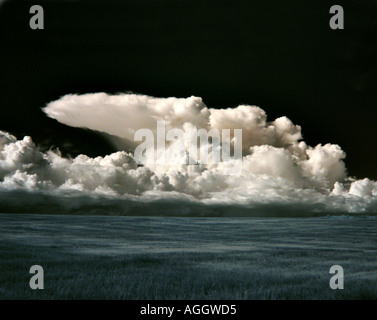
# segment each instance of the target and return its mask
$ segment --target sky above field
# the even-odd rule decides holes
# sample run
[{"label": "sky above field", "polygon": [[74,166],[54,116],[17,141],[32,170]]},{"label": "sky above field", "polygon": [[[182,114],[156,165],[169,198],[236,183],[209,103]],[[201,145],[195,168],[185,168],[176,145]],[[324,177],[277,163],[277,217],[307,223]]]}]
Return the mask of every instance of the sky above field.
[{"label": "sky above field", "polygon": [[[54,206],[68,211],[87,206],[99,196],[122,208],[122,201],[139,205],[156,201],[179,202],[184,209],[198,206],[205,211],[213,205],[241,206],[241,210],[274,210],[279,207],[294,211],[327,212],[376,212],[377,176],[375,144],[376,133],[377,73],[377,3],[373,1],[339,1],[345,12],[345,30],[332,30],[329,26],[329,3],[292,1],[288,2],[242,1],[43,1],[39,3],[44,8],[45,26],[44,30],[31,30],[29,26],[31,1],[8,0],[0,6],[1,73],[0,78],[2,116],[0,120],[0,167],[2,210],[21,211],[31,207],[19,199],[12,207],[10,194],[30,194],[38,209],[46,196]],[[142,127],[154,130],[157,120],[168,121],[170,126],[184,129],[188,126],[210,129],[243,129],[243,169],[239,176],[227,176],[225,163],[212,167],[138,166],[133,155],[135,145],[129,144],[133,132]],[[73,194],[78,198],[69,207],[66,196]]]}]

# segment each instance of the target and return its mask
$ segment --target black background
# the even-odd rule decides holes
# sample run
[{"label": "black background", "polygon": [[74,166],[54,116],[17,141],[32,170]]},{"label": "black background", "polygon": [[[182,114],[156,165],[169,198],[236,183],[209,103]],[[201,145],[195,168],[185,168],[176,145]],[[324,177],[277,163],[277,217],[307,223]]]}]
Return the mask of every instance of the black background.
[{"label": "black background", "polygon": [[[251,318],[256,314],[262,314],[267,317],[286,317],[290,319],[301,319],[306,310],[310,310],[310,314],[316,318],[323,317],[324,313],[331,318],[345,318],[357,310],[363,309],[371,314],[374,310],[374,301],[371,298],[370,301],[329,301],[287,300],[283,301],[275,300],[254,301],[246,300],[156,300],[149,301],[143,300],[112,301],[114,300],[90,301],[58,301],[54,300],[46,301],[35,300],[13,301],[0,301],[1,310],[9,314],[13,314],[22,318],[30,317],[31,310],[42,310],[48,306],[53,310],[63,317],[72,317],[72,314],[90,318],[94,317],[105,318],[109,317],[109,309],[114,314],[134,319],[167,319],[167,315],[140,315],[141,308],[145,307],[149,304],[154,307],[174,307],[176,309],[184,310],[187,305],[192,309],[194,305],[235,305],[237,311],[235,315],[220,315],[214,314],[205,315],[185,314],[176,312],[168,319],[197,319],[200,317],[207,319],[242,319]],[[40,312],[39,319],[50,319],[52,312]]]},{"label": "black background", "polygon": [[[284,115],[303,128],[304,139],[311,145],[330,142],[341,145],[348,155],[346,161],[350,175],[377,179],[376,125],[377,89],[377,2],[373,0],[344,1],[300,0],[283,1],[279,0],[222,1],[194,0],[72,1],[25,1],[9,0],[0,7],[0,128],[21,137],[29,134],[43,149],[53,145],[72,155],[83,153],[93,156],[110,152],[114,149],[104,138],[87,130],[66,127],[45,116],[41,109],[47,103],[69,93],[107,92],[115,93],[128,91],[162,97],[172,96],[183,97],[194,95],[202,97],[207,106],[212,108],[233,107],[242,103],[260,105],[267,113],[270,121]],[[331,30],[329,26],[329,8],[336,3],[342,5],[345,13],[345,30]],[[30,6],[35,4],[43,5],[45,17],[45,30],[30,30]]]}]

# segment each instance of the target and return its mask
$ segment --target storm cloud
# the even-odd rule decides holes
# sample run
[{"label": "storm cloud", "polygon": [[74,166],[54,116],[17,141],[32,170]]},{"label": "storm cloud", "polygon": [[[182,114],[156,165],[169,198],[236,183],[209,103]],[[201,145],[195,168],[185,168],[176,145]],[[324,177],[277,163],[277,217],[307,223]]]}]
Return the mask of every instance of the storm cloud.
[{"label": "storm cloud", "polygon": [[[29,136],[20,140],[5,132],[0,132],[0,192],[2,211],[15,212],[41,212],[82,213],[156,215],[306,215],[331,214],[377,214],[377,182],[368,179],[358,180],[347,176],[344,160],[346,156],[340,146],[328,143],[311,147],[302,140],[301,127],[292,123],[288,118],[284,116],[268,122],[266,112],[257,106],[243,105],[234,108],[222,109],[209,109],[199,97],[179,98],[160,98],[131,94],[109,95],[105,93],[79,95],[67,95],[48,104],[43,110],[48,116],[66,125],[104,132],[122,138],[131,148],[130,153],[122,150],[106,156],[93,158],[83,155],[72,158],[63,157],[58,151],[41,152]],[[185,130],[189,128],[220,129],[242,129],[242,171],[232,175],[227,174],[231,161],[208,165],[138,165],[133,154],[133,136],[136,130],[146,127],[155,132],[157,121],[165,120],[168,129],[177,128]]]}]

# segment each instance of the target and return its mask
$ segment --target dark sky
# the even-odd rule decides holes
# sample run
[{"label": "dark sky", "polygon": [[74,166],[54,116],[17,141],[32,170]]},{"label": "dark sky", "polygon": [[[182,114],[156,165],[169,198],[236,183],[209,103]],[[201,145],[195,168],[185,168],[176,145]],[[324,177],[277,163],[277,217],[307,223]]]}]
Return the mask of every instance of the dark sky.
[{"label": "dark sky", "polygon": [[[108,92],[113,93],[129,91],[161,97],[174,96],[178,97],[201,96],[208,107],[232,107],[242,103],[260,105],[272,120],[284,115],[303,128],[304,139],[311,145],[330,142],[340,144],[347,154],[346,162],[350,175],[377,179],[376,125],[377,107],[377,0],[344,1],[299,0],[283,1],[279,0],[219,1],[194,0],[74,1],[25,1],[9,0],[0,9],[0,128],[18,136],[29,135],[42,147],[53,145],[73,155],[82,152],[92,156],[109,153],[113,149],[106,140],[86,130],[70,128],[46,117],[40,110],[46,103],[68,93]],[[34,4],[41,4],[45,12],[45,30],[31,30],[29,26],[29,7]],[[329,8],[336,3],[342,5],[345,12],[345,30],[331,30],[329,26]]]}]

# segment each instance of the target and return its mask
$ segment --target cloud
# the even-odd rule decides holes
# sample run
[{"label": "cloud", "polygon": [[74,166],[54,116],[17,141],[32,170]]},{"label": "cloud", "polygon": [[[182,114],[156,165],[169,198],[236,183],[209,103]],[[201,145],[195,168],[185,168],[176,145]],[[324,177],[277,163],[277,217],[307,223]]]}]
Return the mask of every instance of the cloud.
[{"label": "cloud", "polygon": [[156,120],[165,120],[167,125],[167,130],[173,128],[182,128],[183,124],[187,122],[191,123],[197,127],[206,128],[209,120],[209,111],[203,103],[201,98],[193,97],[185,99],[170,98],[164,99],[156,98],[143,95],[128,94],[118,95],[109,95],[105,93],[94,93],[96,94],[73,95],[67,95],[56,101],[51,102],[44,108],[44,112],[50,117],[64,124],[75,127],[82,127],[103,132],[123,138],[129,141],[133,141],[135,131],[141,128],[148,128],[156,130]]},{"label": "cloud", "polygon": [[266,113],[260,107],[244,105],[231,109],[207,109],[201,98],[191,97],[186,99],[172,98],[157,98],[132,94],[108,95],[104,93],[80,95],[68,95],[48,104],[44,110],[47,115],[67,125],[87,128],[115,135],[131,143],[135,131],[141,128],[156,129],[157,120],[165,120],[168,128],[242,129],[243,164],[241,173],[230,175],[226,172],[234,165],[233,160],[207,165],[138,165],[132,153],[121,150],[107,156],[93,158],[83,155],[72,158],[65,158],[57,151],[40,152],[29,136],[19,140],[5,132],[0,132],[0,187],[1,209],[9,212],[34,211],[38,212],[53,211],[67,213],[95,213],[169,215],[313,215],[351,213],[377,214],[377,183],[368,179],[355,180],[347,176],[344,162],[345,154],[338,145],[327,144],[310,147],[302,139],[301,128],[285,117],[268,122]]}]

